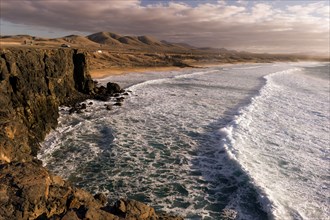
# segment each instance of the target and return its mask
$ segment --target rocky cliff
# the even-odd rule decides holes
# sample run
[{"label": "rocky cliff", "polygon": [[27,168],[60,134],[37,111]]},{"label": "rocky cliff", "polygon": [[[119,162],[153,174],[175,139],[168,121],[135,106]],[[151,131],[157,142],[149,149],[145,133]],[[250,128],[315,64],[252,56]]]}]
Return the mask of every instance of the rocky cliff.
[{"label": "rocky cliff", "polygon": [[96,88],[95,84],[88,73],[88,60],[85,53],[69,49],[18,49],[0,49],[0,56],[0,220],[5,219],[177,219],[166,215],[155,214],[154,209],[139,202],[127,200],[120,200],[113,206],[107,205],[107,199],[103,194],[94,196],[69,184],[60,178],[49,173],[35,157],[39,148],[39,143],[51,129],[57,127],[58,107],[64,104],[72,104],[90,97],[104,97],[104,89],[113,94],[113,88],[111,83],[107,88]]},{"label": "rocky cliff", "polygon": [[84,97],[83,93],[88,93],[87,84],[91,79],[88,73],[85,54],[72,50],[55,50],[15,49],[10,50],[0,50],[0,125],[2,129],[0,131],[0,162],[23,161],[29,161],[35,156],[38,149],[38,142],[44,139],[45,134],[57,126],[58,110],[58,106]]}]

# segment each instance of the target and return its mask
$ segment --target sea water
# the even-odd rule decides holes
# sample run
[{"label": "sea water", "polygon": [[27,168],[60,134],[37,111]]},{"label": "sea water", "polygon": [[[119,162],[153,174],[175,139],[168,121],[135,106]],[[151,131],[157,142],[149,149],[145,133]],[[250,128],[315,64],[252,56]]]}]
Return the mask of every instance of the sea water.
[{"label": "sea water", "polygon": [[330,97],[330,82],[329,63],[295,63],[277,64],[256,64],[234,65],[158,73],[138,73],[116,76],[100,80],[101,84],[110,80],[118,83],[131,91],[121,107],[115,107],[110,111],[106,110],[105,104],[114,103],[113,99],[106,103],[91,100],[85,102],[93,102],[82,114],[68,114],[68,107],[60,107],[59,127],[48,135],[38,156],[50,170],[92,193],[103,192],[111,199],[125,198],[136,199],[152,205],[158,210],[168,211],[183,216],[187,219],[220,219],[230,212],[239,219],[329,219],[329,195]]}]

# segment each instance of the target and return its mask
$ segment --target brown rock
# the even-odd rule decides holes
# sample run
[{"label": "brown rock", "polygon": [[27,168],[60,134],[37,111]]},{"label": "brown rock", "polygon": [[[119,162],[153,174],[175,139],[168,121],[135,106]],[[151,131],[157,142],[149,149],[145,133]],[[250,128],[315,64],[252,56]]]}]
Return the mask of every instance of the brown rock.
[{"label": "brown rock", "polygon": [[88,220],[119,220],[119,217],[107,212],[100,209],[96,209],[93,207],[92,207],[88,209],[85,215],[85,219]]},{"label": "brown rock", "polygon": [[0,185],[4,186],[1,191],[3,195],[0,201],[0,216],[7,218],[20,218],[25,219],[32,218],[36,218],[41,215],[46,211],[46,202],[49,197],[49,188],[51,184],[51,179],[47,171],[43,167],[39,167],[32,163],[17,163],[13,164],[3,165],[0,171]]},{"label": "brown rock", "polygon": [[81,205],[80,201],[76,198],[73,198],[69,200],[68,204],[68,208],[71,209],[78,209]]},{"label": "brown rock", "polygon": [[108,201],[107,202],[107,198],[103,193],[99,193],[95,195],[94,196],[94,197],[96,200],[97,201],[103,205],[104,207],[106,205]]},{"label": "brown rock", "polygon": [[107,85],[107,91],[109,94],[120,93],[121,91],[121,90],[120,86],[116,83],[108,82]]},{"label": "brown rock", "polygon": [[[119,218],[102,209],[107,203],[106,195],[98,194],[93,197],[91,194],[83,190],[74,188],[59,177],[51,175],[37,160],[36,162],[16,163],[10,163],[0,166],[0,216],[4,219],[35,219],[39,217],[41,219],[57,219],[58,216],[63,216],[64,219],[82,219],[85,215],[85,219],[117,219]],[[144,208],[140,214],[144,214]],[[131,207],[129,202],[128,207]],[[134,213],[138,213],[136,210]]]},{"label": "brown rock", "polygon": [[[70,110],[72,114],[88,107],[84,104],[78,107],[75,104],[91,97],[107,100],[112,94],[125,92],[115,83],[108,83],[107,88],[102,86],[97,88],[88,73],[89,66],[86,53],[81,53],[76,50],[66,49],[43,49],[23,48],[1,49],[0,49],[0,182],[0,219],[71,219],[119,219],[105,207],[107,199],[104,195],[93,196],[87,192],[71,186],[60,177],[51,175],[35,157],[39,148],[39,143],[49,131],[57,126],[58,108],[61,105],[76,106]],[[123,200],[116,211],[128,219],[157,219],[154,209],[141,203],[131,200]],[[118,101],[115,105],[122,105]]]},{"label": "brown rock", "polygon": [[113,208],[114,213],[117,213],[127,219],[134,219],[138,220],[149,219],[157,219],[158,217],[155,212],[154,208],[153,208],[142,203],[134,200],[122,200],[124,199],[117,201],[114,207]]},{"label": "brown rock", "polygon": [[78,216],[77,215],[73,210],[69,210],[61,219],[62,220],[79,220]]},{"label": "brown rock", "polygon": [[87,58],[86,54],[71,50],[66,50],[60,49],[54,50],[11,48],[13,49],[0,49],[0,104],[1,108],[0,113],[0,164],[15,161],[31,161],[36,154],[39,147],[38,142],[43,140],[47,132],[56,127],[57,123],[59,105],[77,101],[86,97],[90,88],[93,87],[88,70]]},{"label": "brown rock", "polygon": [[87,207],[101,208],[102,207],[102,203],[98,201],[89,193],[81,189],[74,189],[73,195],[74,193],[74,198],[79,199],[77,200],[81,203],[79,204],[83,204]]},{"label": "brown rock", "polygon": [[54,185],[63,186],[64,186],[65,182],[60,176],[53,175],[52,177],[51,175],[51,180]]}]

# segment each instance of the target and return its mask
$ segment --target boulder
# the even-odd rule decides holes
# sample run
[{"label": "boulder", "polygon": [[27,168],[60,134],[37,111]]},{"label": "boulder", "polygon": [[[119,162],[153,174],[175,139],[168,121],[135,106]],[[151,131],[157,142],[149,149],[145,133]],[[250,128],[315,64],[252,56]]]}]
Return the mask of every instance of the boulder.
[{"label": "boulder", "polygon": [[94,96],[95,99],[103,101],[107,101],[109,98],[109,96],[107,88],[103,86],[98,87],[95,91],[96,91],[96,94]]},{"label": "boulder", "polygon": [[82,103],[80,109],[86,109],[87,107],[88,106],[84,103]]},{"label": "boulder", "polygon": [[144,219],[157,219],[158,217],[155,212],[153,208],[142,203],[134,200],[126,200],[120,199],[122,200],[117,201],[114,206],[113,208],[113,212],[124,218],[129,219],[143,220]]},{"label": "boulder", "polygon": [[123,102],[125,98],[123,97],[119,97],[115,99],[117,100],[115,101],[119,102]]},{"label": "boulder", "polygon": [[104,211],[100,209],[96,209],[92,207],[87,210],[85,215],[85,219],[96,220],[119,220],[119,217],[112,214],[108,212]]},{"label": "boulder", "polygon": [[107,90],[110,95],[114,94],[115,93],[120,93],[121,91],[121,90],[120,86],[116,83],[108,82],[107,85]]}]

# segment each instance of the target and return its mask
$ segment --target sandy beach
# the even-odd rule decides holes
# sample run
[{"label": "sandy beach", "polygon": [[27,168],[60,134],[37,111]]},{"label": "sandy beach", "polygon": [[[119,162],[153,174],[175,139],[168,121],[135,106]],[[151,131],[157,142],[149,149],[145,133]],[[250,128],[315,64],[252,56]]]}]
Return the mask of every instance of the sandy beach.
[{"label": "sandy beach", "polygon": [[134,73],[151,72],[155,72],[168,71],[179,70],[183,68],[172,66],[174,67],[133,67],[113,68],[97,69],[91,70],[90,73],[93,79],[99,79],[104,78],[109,76],[126,74],[129,73]]}]

